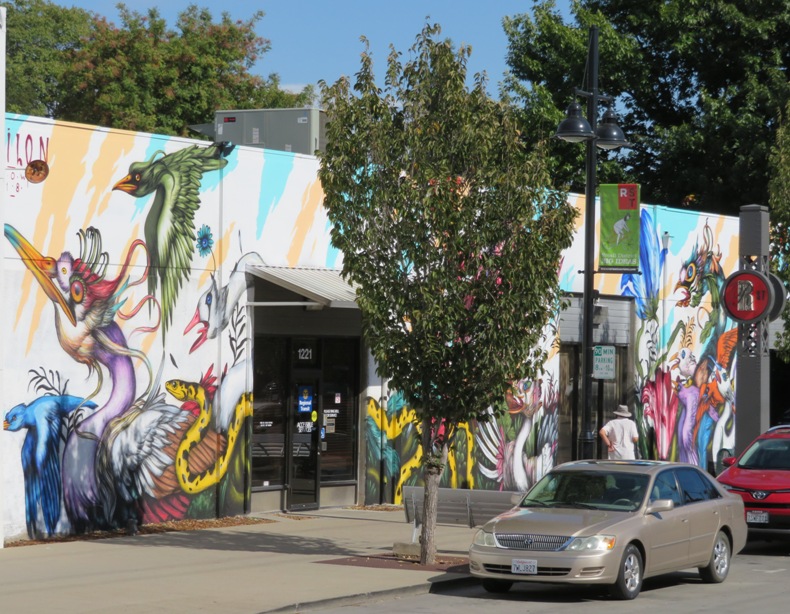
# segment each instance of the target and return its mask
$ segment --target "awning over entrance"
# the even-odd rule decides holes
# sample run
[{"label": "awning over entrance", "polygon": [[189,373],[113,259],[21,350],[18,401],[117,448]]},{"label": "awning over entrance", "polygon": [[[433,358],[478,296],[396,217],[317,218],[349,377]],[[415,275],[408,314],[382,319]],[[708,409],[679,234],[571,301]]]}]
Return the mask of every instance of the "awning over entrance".
[{"label": "awning over entrance", "polygon": [[271,283],[298,294],[312,301],[317,308],[357,308],[355,299],[356,295],[354,287],[343,279],[339,270],[320,268],[296,268],[262,265],[249,265],[246,271]]}]

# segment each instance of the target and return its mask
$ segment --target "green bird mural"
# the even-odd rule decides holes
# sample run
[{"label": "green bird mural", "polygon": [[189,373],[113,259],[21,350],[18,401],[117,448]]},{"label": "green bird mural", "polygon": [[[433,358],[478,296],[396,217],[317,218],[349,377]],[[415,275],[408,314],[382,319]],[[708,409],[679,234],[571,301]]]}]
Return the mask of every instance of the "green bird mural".
[{"label": "green bird mural", "polygon": [[199,191],[202,177],[204,173],[221,169],[227,165],[227,157],[235,146],[228,142],[218,142],[206,147],[193,145],[169,154],[158,151],[148,161],[134,162],[130,165],[128,175],[114,185],[113,190],[120,190],[137,198],[144,197],[155,192],[153,203],[145,220],[144,232],[150,263],[148,282],[149,294],[156,296],[157,286],[161,283],[161,298],[163,337],[170,325],[177,296],[182,284],[189,277],[192,256],[195,246],[194,216],[200,205]]}]

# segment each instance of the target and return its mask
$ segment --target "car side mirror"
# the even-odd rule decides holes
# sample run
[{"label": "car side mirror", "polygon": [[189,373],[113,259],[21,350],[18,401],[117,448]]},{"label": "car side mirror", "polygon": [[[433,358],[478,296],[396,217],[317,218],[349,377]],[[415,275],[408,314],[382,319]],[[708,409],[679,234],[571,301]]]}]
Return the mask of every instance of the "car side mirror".
[{"label": "car side mirror", "polygon": [[511,495],[511,499],[510,500],[512,505],[516,506],[520,505],[520,504],[523,499],[524,495],[520,493],[515,493]]},{"label": "car side mirror", "polygon": [[646,510],[646,514],[653,514],[670,511],[675,507],[673,500],[669,499],[658,499],[651,502],[648,506]]},{"label": "car side mirror", "polygon": [[734,465],[738,458],[734,457],[725,457],[722,461],[723,466],[728,467],[730,467]]}]

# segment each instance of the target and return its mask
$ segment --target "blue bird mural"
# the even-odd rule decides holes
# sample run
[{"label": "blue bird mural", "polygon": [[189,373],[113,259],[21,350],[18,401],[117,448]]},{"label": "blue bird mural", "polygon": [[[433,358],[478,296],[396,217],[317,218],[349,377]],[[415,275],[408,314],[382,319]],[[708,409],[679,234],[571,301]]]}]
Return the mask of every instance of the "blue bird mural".
[{"label": "blue bird mural", "polygon": [[[61,510],[62,485],[61,478],[61,432],[67,417],[78,408],[93,409],[97,407],[95,403],[70,395],[47,395],[38,398],[28,404],[18,404],[6,413],[3,423],[3,429],[9,431],[19,431],[27,429],[21,453],[25,488],[26,523],[28,535],[32,539],[50,536],[55,533]],[[44,523],[44,532],[39,526],[39,510]]]}]

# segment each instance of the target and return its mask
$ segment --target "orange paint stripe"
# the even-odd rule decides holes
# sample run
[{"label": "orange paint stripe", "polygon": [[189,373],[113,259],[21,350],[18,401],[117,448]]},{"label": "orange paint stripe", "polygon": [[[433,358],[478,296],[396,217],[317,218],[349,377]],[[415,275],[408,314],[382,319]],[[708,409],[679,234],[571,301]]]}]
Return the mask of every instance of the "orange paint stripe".
[{"label": "orange paint stripe", "polygon": [[304,247],[308,233],[315,223],[316,214],[323,201],[323,190],[320,182],[316,180],[308,185],[303,195],[301,207],[294,227],[291,245],[287,255],[287,260],[290,266],[296,266],[299,262],[300,258],[303,253]]}]

